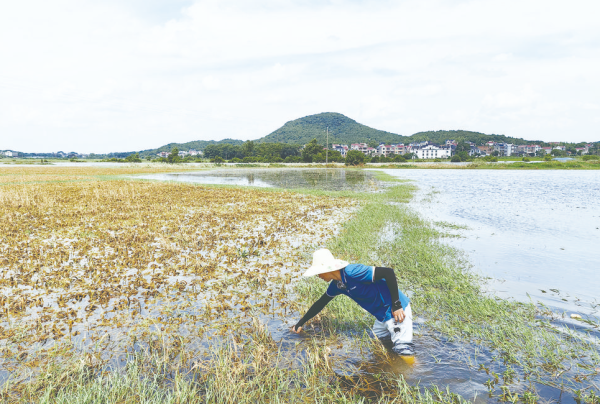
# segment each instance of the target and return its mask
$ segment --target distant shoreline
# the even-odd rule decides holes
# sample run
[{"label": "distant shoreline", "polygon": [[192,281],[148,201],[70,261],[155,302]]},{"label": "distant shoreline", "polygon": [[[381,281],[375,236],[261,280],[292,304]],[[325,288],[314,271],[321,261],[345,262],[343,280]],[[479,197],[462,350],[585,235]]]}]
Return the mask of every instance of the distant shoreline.
[{"label": "distant shoreline", "polygon": [[198,162],[173,164],[146,162],[139,163],[90,161],[83,161],[73,162],[61,160],[51,160],[44,163],[36,163],[28,159],[6,162],[0,161],[0,167],[12,167],[16,166],[29,167],[33,166],[62,167],[70,166],[77,167],[89,166],[120,167],[143,167],[147,166],[156,167],[166,166],[188,170],[196,168],[249,168],[253,167],[272,168],[373,168],[400,169],[475,169],[546,170],[600,170],[600,160],[593,160],[585,161],[578,159],[563,162],[554,160],[548,161],[533,161],[527,162],[515,160],[501,160],[497,162],[474,161],[468,162],[441,162],[425,161],[398,163],[368,163],[357,166],[347,166],[342,163],[223,163]]}]

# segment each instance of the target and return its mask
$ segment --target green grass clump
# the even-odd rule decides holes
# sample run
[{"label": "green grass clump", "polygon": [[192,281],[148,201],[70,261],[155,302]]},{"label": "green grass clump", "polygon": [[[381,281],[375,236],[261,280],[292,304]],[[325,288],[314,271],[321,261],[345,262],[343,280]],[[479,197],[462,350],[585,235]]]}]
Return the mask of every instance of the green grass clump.
[{"label": "green grass clump", "polygon": [[553,160],[549,161],[531,162],[525,162],[519,161],[510,164],[488,163],[477,160],[462,168],[489,169],[517,169],[540,170],[542,169],[547,170],[570,170],[574,169],[579,170],[595,170],[600,169],[600,161],[596,160],[589,161],[575,160],[562,162]]},{"label": "green grass clump", "polygon": [[444,391],[434,387],[426,389],[408,385],[402,376],[389,375],[376,384],[359,374],[351,377],[339,375],[333,370],[334,364],[329,357],[329,347],[315,339],[307,343],[299,357],[291,358],[284,355],[264,327],[258,326],[242,345],[231,338],[214,347],[209,353],[201,357],[186,358],[182,353],[187,347],[166,345],[157,350],[148,350],[130,354],[124,368],[108,371],[91,355],[74,356],[39,370],[37,377],[21,385],[19,389],[6,387],[0,393],[1,402],[13,403],[70,404],[105,403],[135,404],[184,403],[238,403],[245,404],[266,403],[368,403],[375,402],[415,404],[420,403],[463,403],[464,399],[448,390]]}]

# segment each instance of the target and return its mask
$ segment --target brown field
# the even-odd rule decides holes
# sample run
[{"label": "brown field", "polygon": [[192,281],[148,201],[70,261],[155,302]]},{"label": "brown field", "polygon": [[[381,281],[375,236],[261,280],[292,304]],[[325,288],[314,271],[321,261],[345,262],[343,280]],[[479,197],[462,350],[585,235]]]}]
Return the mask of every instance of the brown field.
[{"label": "brown field", "polygon": [[[39,168],[3,167],[0,173],[0,241],[0,369],[22,375],[25,368],[34,372],[67,352],[94,352],[94,358],[105,363],[121,356],[133,346],[173,343],[198,351],[211,339],[248,326],[256,328],[257,317],[268,315],[284,317],[289,310],[288,284],[305,268],[297,265],[307,247],[321,244],[335,233],[338,224],[349,217],[357,204],[346,199],[247,189],[222,188],[140,181],[102,180],[101,176],[153,171],[134,168]],[[56,183],[57,178],[86,181]]]}]

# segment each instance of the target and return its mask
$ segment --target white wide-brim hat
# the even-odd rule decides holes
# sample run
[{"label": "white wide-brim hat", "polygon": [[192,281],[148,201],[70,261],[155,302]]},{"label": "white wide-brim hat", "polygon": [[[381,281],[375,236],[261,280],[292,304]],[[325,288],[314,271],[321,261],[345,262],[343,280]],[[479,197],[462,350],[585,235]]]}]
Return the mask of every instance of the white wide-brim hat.
[{"label": "white wide-brim hat", "polygon": [[312,266],[302,275],[306,277],[320,274],[335,271],[343,268],[347,266],[348,262],[341,260],[335,259],[332,254],[328,249],[321,249],[314,252]]}]

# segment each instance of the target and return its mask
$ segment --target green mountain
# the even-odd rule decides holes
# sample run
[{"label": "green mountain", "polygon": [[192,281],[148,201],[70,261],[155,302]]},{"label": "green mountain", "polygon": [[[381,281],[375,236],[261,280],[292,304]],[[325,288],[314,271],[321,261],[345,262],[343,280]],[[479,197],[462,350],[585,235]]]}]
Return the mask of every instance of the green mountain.
[{"label": "green mountain", "polygon": [[[326,130],[329,129],[329,144],[336,143],[340,144],[365,143],[378,144],[382,142],[388,144],[407,143],[427,141],[441,144],[450,139],[458,141],[470,141],[480,145],[488,141],[505,142],[516,144],[525,144],[535,142],[541,144],[545,142],[533,141],[496,134],[488,135],[484,133],[460,130],[444,130],[419,132],[409,136],[404,136],[372,128],[361,124],[339,113],[328,112],[308,116],[285,123],[282,127],[263,137],[254,141],[258,143],[282,143],[300,145],[306,144],[314,138],[323,146],[326,141]],[[156,154],[163,151],[169,151],[174,147],[184,151],[191,149],[204,150],[206,146],[223,144],[240,145],[245,143],[241,140],[231,139],[226,139],[218,141],[195,141],[184,143],[170,143],[159,148],[140,151],[140,157]]]},{"label": "green mountain", "polygon": [[243,140],[231,139],[222,139],[224,140],[216,141],[212,140],[208,141],[200,140],[196,141],[192,141],[184,143],[170,143],[166,145],[160,147],[156,149],[150,149],[144,150],[139,152],[141,158],[150,155],[154,156],[161,152],[170,152],[173,147],[177,147],[181,151],[187,151],[191,149],[198,150],[204,150],[205,147],[209,145],[224,144],[239,145],[243,144]]},{"label": "green mountain", "polygon": [[353,143],[382,143],[390,144],[420,142],[427,140],[436,143],[442,144],[448,139],[460,141],[469,141],[482,144],[488,141],[505,142],[516,144],[524,144],[532,142],[502,135],[488,135],[484,133],[460,130],[446,130],[419,132],[409,136],[403,136],[365,126],[339,113],[319,113],[290,121],[280,128],[256,142],[263,142],[305,144],[314,138],[321,144],[326,144],[326,129],[329,128],[329,144],[336,143],[349,145]]},{"label": "green mountain", "polygon": [[441,130],[437,131],[428,131],[416,133],[408,137],[409,143],[416,142],[429,141],[435,143],[443,143],[449,139],[459,141],[468,141],[473,142],[479,145],[483,144],[489,141],[502,142],[515,144],[544,143],[541,141],[537,141],[525,140],[521,138],[515,138],[503,135],[497,135],[493,134],[489,135],[478,132],[459,130]]},{"label": "green mountain", "polygon": [[329,144],[334,143],[349,144],[354,143],[371,142],[398,143],[405,142],[407,138],[396,134],[371,128],[361,124],[339,113],[334,113],[328,112],[308,116],[288,122],[280,128],[266,136],[257,140],[257,142],[282,143],[305,144],[315,138],[319,143],[324,145],[326,141],[326,131],[329,127]]}]

